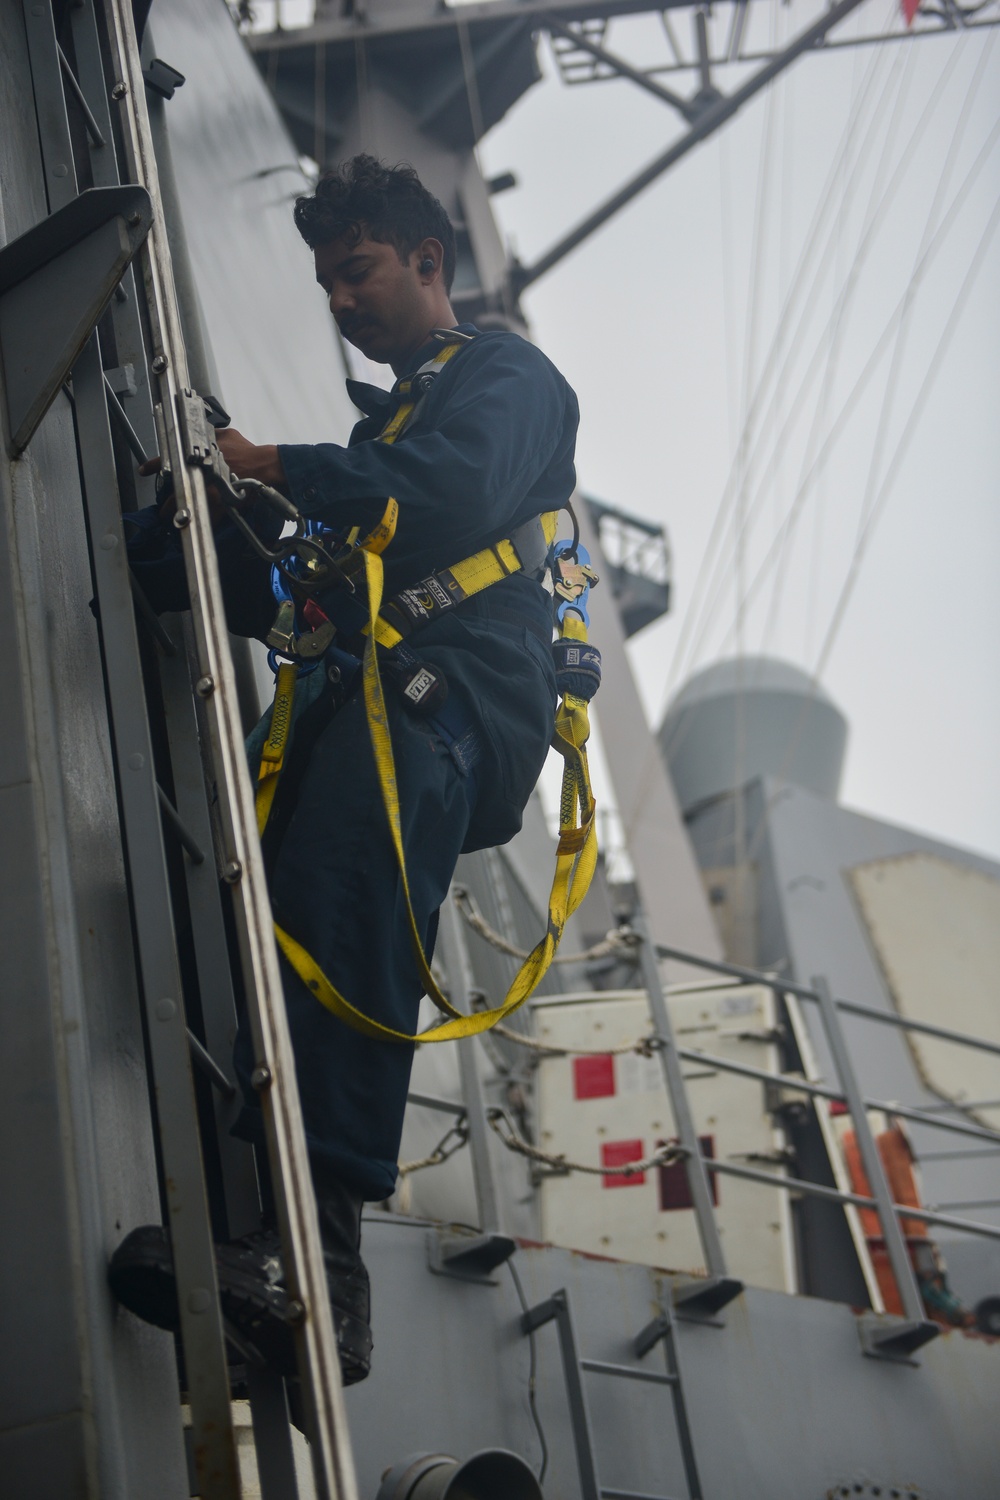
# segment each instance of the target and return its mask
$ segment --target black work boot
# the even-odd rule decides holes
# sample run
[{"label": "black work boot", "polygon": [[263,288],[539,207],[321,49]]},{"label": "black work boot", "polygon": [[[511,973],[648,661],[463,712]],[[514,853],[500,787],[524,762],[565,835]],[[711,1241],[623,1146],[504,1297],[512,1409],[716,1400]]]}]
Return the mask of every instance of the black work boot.
[{"label": "black work boot", "polygon": [[311,1164],[328,1289],[334,1316],[344,1386],[364,1380],[370,1372],[372,1345],[370,1325],[370,1288],[368,1272],[360,1256],[362,1197],[314,1159]]},{"label": "black work boot", "polygon": [[[258,1364],[267,1364],[288,1378],[296,1374],[296,1363],[293,1330],[294,1310],[285,1285],[279,1236],[275,1230],[264,1230],[215,1247],[216,1270],[225,1333],[236,1358]],[[162,1226],[143,1226],[132,1231],[116,1249],[109,1264],[108,1282],[117,1300],[143,1320],[174,1333],[179,1330],[179,1314],[173,1258],[168,1233]]]},{"label": "black work boot", "polygon": [[[257,1364],[267,1364],[287,1378],[295,1377],[294,1311],[284,1282],[280,1238],[276,1231],[268,1228],[214,1248],[225,1335],[239,1359]],[[369,1374],[372,1343],[369,1325],[369,1278],[359,1255],[361,1198],[325,1173],[322,1198],[318,1200],[320,1232],[344,1386],[359,1382]],[[132,1231],[116,1249],[109,1265],[108,1280],[116,1299],[142,1320],[176,1333],[180,1324],[173,1259],[168,1234],[162,1226],[144,1226]]]}]

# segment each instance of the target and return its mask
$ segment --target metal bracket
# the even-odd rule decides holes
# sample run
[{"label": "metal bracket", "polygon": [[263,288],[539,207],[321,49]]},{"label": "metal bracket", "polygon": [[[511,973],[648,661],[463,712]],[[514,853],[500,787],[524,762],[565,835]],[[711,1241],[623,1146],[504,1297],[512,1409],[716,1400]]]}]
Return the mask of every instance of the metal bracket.
[{"label": "metal bracket", "polygon": [[634,1338],[633,1347],[636,1357],[642,1359],[661,1341],[668,1339],[672,1332],[672,1325],[669,1316],[661,1313],[643,1328]]},{"label": "metal bracket", "polygon": [[869,1357],[914,1367],[919,1364],[911,1356],[941,1333],[941,1327],[933,1321],[891,1318],[871,1313],[860,1316],[858,1322],[859,1336],[864,1354]]},{"label": "metal bracket", "polygon": [[450,1276],[463,1281],[487,1285],[497,1284],[491,1273],[510,1258],[517,1248],[516,1240],[496,1231],[472,1236],[443,1235],[432,1230],[428,1237],[428,1265],[433,1274]]},{"label": "metal bracket", "polygon": [[675,1318],[720,1327],[724,1325],[714,1316],[743,1291],[743,1283],[738,1279],[726,1275],[681,1281],[672,1286],[672,1299]]},{"label": "metal bracket", "polygon": [[91,188],[0,250],[0,354],[2,358],[11,456],[17,457],[27,445],[97,325],[125,271],[149,231],[153,215],[150,197],[141,186]]}]

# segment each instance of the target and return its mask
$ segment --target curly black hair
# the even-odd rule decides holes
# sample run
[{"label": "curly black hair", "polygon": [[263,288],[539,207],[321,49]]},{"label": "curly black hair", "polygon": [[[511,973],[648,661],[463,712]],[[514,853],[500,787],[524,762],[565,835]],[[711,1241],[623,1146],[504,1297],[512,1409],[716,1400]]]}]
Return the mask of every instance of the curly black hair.
[{"label": "curly black hair", "polygon": [[311,249],[341,238],[355,244],[365,237],[394,246],[402,262],[429,236],[440,241],[444,249],[443,282],[449,292],[455,275],[456,245],[454,228],[442,204],[421,183],[414,169],[405,163],[390,167],[362,152],[321,177],[312,196],[299,197],[294,204],[295,225]]}]

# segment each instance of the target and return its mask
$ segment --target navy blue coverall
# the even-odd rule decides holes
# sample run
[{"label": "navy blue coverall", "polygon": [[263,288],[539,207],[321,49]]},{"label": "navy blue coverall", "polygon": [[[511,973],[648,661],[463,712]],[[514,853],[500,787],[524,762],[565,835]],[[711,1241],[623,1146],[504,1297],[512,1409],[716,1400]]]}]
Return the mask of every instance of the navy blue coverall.
[{"label": "navy blue coverall", "polygon": [[[574,392],[540,350],[508,331],[480,333],[439,371],[417,417],[393,446],[376,441],[399,398],[349,381],[350,396],[364,413],[346,448],[332,444],[279,447],[289,495],[301,512],[340,531],[377,522],[389,494],[400,504],[396,535],[384,554],[386,598],[479,550],[540,513],[560,508],[572,493],[578,408]],[[506,842],[516,833],[551,740],[556,692],[551,656],[551,601],[538,581],[517,573],[422,627],[407,644],[448,679],[450,725],[473,731],[475,754],[456,759],[432,723],[407,714],[401,697],[386,684],[411,894],[428,955],[433,947],[438,915],[461,852]],[[263,847],[275,920],[306,949],[350,1003],[397,1030],[414,1033],[422,991],[408,932],[399,874],[388,832],[360,691],[330,718],[323,669],[299,679],[293,728]],[[282,957],[283,980],[310,1156],[368,1199],[383,1199],[393,1190],[413,1047],[375,1041],[350,1029],[322,1006]],[[230,526],[217,537],[231,630],[263,636],[275,612],[259,562]],[[247,1101],[240,1132],[255,1136],[260,1118],[248,1079],[252,1058],[246,1026],[240,1026],[235,1059]],[[137,569],[155,608],[181,608],[164,559]],[[266,731],[266,717],[248,743],[254,773]],[[441,347],[432,341],[412,357],[415,371]]]}]

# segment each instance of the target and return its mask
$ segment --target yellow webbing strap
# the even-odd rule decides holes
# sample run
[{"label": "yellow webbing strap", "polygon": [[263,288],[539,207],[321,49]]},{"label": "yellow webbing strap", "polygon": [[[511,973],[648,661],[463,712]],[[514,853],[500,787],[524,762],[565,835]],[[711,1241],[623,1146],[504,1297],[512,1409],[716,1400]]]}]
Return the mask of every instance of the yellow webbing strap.
[{"label": "yellow webbing strap", "polygon": [[[425,992],[451,1019],[414,1036],[384,1025],[359,1011],[336,989],[306,949],[276,924],[277,944],[305,984],[325,1007],[354,1029],[377,1040],[399,1042],[442,1042],[483,1033],[518,1008],[542,979],[559,944],[566,921],[583,900],[595,869],[597,850],[593,802],[584,747],[589,730],[586,701],[566,696],[557,715],[554,744],[565,760],[560,810],[560,831],[545,934],[522,965],[500,1007],[470,1015],[459,1014],[437,986],[427,962],[410,897],[403,846],[398,787],[376,646],[369,634],[363,662],[363,686],[369,728],[380,786],[400,873],[414,954]],[[383,574],[381,557],[366,551],[365,560],[371,630],[381,603]],[[579,631],[566,632],[585,639],[583,624],[579,621]]]},{"label": "yellow webbing strap", "polygon": [[[403,637],[379,615],[384,587],[381,554],[393,536],[399,507],[391,499],[379,525],[360,543],[366,575],[369,616],[363,666],[363,687],[367,718],[379,782],[401,878],[413,951],[425,993],[451,1019],[414,1036],[379,1023],[357,1009],[336,989],[306,949],[275,923],[277,944],[304,983],[327,1009],[354,1029],[377,1040],[399,1042],[441,1042],[483,1033],[518,1008],[542,980],[558,947],[565,924],[586,895],[597,863],[595,812],[585,750],[589,729],[587,701],[566,694],[557,712],[553,744],[565,761],[560,802],[560,829],[545,934],[522,965],[500,1007],[466,1016],[457,1011],[437,985],[428,964],[411,902],[402,836],[398,785],[376,645],[393,646]],[[287,740],[297,667],[290,665],[279,668],[271,730],[262,755],[257,798],[258,828],[262,835],[273,800]],[[520,560],[511,542],[502,540],[450,569],[467,598],[520,569]],[[380,435],[382,442],[395,443],[416,410],[419,398],[403,404]],[[568,616],[561,633],[586,640],[586,629],[577,615]],[[550,544],[555,534],[557,512],[541,517],[546,540]],[[463,346],[457,343],[444,346],[433,363],[444,364]]]},{"label": "yellow webbing strap", "polygon": [[[522,565],[516,549],[508,539],[504,539],[456,564],[447,570],[461,589],[461,600],[469,598],[520,570]],[[387,619],[380,615],[375,621],[374,632],[377,643],[389,649],[405,638]],[[372,628],[370,624],[363,628],[367,635]]]},{"label": "yellow webbing strap", "polygon": [[[379,434],[379,441],[392,444],[400,437],[412,418],[421,399],[419,394],[409,399],[405,400]],[[465,338],[458,341],[444,344],[431,363],[439,367],[444,365],[467,343]],[[412,381],[401,381],[398,389],[408,396],[412,386]]]},{"label": "yellow webbing strap", "polygon": [[291,721],[291,715],[298,669],[294,663],[285,663],[278,668],[270,729],[261,754],[255,805],[259,836],[263,836],[273,802],[282,765]]}]

